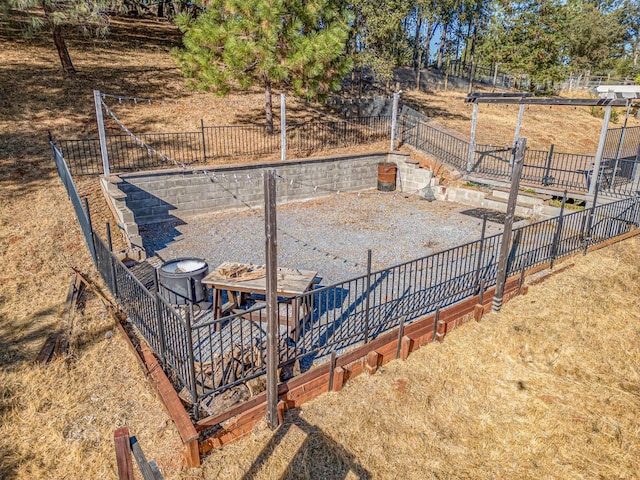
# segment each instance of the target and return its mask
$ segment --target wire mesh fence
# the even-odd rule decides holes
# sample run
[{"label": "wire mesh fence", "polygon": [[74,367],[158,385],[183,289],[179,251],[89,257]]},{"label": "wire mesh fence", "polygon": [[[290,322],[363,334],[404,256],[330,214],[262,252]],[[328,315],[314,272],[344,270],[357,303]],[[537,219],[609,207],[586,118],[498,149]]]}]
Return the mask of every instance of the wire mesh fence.
[{"label": "wire mesh fence", "polygon": [[[502,235],[498,234],[327,286],[318,287],[292,298],[280,298],[278,307],[279,329],[279,365],[283,372],[296,364],[304,371],[327,360],[327,355],[344,353],[402,325],[409,324],[440,308],[446,307],[478,294],[496,283]],[[195,305],[173,306],[158,292],[158,285],[145,286],[118,258],[94,231],[87,239],[88,247],[95,250],[96,266],[102,278],[133,324],[173,375],[178,388],[186,388],[192,397],[195,412],[219,393],[266,373],[266,306],[263,300],[255,299],[229,315],[217,317],[212,309],[194,316]],[[567,214],[522,226],[514,230],[507,261],[507,273],[511,275],[586,249],[592,246],[640,228],[640,195]],[[80,224],[88,221],[62,156],[53,148],[62,182],[73,199]]]}]

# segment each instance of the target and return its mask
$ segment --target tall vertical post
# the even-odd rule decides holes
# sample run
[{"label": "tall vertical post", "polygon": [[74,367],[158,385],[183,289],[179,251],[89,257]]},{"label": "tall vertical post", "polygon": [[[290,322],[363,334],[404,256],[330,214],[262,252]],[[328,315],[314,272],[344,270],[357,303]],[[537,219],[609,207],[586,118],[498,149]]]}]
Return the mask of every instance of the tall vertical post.
[{"label": "tall vertical post", "polygon": [[479,106],[478,103],[473,103],[472,125],[471,129],[471,133],[469,146],[469,150],[467,164],[467,173],[471,173],[473,168],[475,152],[475,144],[478,110]]},{"label": "tall vertical post", "polygon": [[285,99],[286,97],[284,93],[281,93],[281,103],[280,107],[281,119],[281,161],[286,161],[287,157],[286,124],[286,103]]},{"label": "tall vertical post", "polygon": [[266,418],[268,426],[272,429],[277,428],[279,423],[277,410],[278,398],[278,374],[277,370],[278,360],[278,315],[277,292],[277,233],[276,210],[276,182],[274,170],[268,170],[265,175],[264,180],[265,212],[265,232],[266,240],[265,244],[266,262],[266,302],[267,324],[267,343],[266,347],[267,359],[267,413]]},{"label": "tall vertical post", "polygon": [[206,148],[206,143],[205,128],[203,119],[202,118],[200,122],[201,128],[202,145],[203,153],[203,163],[206,164],[207,157]]},{"label": "tall vertical post", "polygon": [[106,139],[106,134],[104,126],[104,122],[102,106],[102,101],[101,92],[98,90],[93,90],[96,113],[96,117],[97,121],[101,155],[103,167],[103,172],[106,178],[110,176],[110,169],[107,146]]},{"label": "tall vertical post", "polygon": [[493,300],[492,311],[499,312],[502,305],[505,283],[507,274],[507,263],[509,255],[513,226],[514,215],[517,201],[520,179],[523,167],[524,156],[526,147],[526,138],[521,138],[515,143],[512,179],[508,202],[504,227],[500,249],[500,254],[497,274],[495,294]]},{"label": "tall vertical post", "polygon": [[483,279],[481,274],[483,254],[486,233],[487,215],[484,213],[483,218],[480,242],[478,252],[476,264],[476,278],[477,288],[480,289],[480,285]]},{"label": "tall vertical post", "polygon": [[553,240],[551,259],[550,266],[552,270],[557,256],[559,243],[561,240],[563,226],[564,220],[564,212],[566,204],[567,196],[567,189],[564,190],[563,198],[559,215],[558,220],[558,224]]},{"label": "tall vertical post", "polygon": [[597,150],[590,181],[587,200],[587,208],[589,207],[588,203],[592,203],[596,188],[599,182],[598,181],[604,149],[611,112],[611,105],[607,105],[602,126]]},{"label": "tall vertical post", "polygon": [[618,144],[616,151],[615,165],[614,166],[611,182],[612,189],[615,185],[615,179],[617,172],[622,148],[625,136],[631,105],[630,100],[627,100],[627,107],[624,124],[621,130],[620,138]]},{"label": "tall vertical post", "polygon": [[369,337],[370,311],[370,296],[371,282],[372,260],[372,253],[371,249],[368,249],[367,254],[367,270],[366,285],[365,308],[365,344],[368,343]]},{"label": "tall vertical post", "polygon": [[518,115],[515,132],[514,135],[514,144],[516,143],[519,138],[522,124],[525,107],[525,105],[520,103],[519,108]]},{"label": "tall vertical post", "polygon": [[397,133],[397,124],[398,108],[400,92],[397,92],[393,94],[392,115],[391,132],[390,149],[391,151],[395,150],[395,146]]}]

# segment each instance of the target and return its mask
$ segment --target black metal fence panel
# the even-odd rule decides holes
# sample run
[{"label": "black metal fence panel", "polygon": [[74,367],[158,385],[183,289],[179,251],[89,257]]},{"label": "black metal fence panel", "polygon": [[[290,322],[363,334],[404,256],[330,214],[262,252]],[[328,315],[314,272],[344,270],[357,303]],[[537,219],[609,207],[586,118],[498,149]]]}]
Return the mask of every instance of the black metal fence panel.
[{"label": "black metal fence panel", "polygon": [[[291,299],[280,299],[278,315],[280,324],[279,365],[285,375],[292,375],[295,362],[304,370],[325,361],[328,354],[345,352],[401,325],[409,324],[441,308],[452,305],[495,285],[502,234],[497,234],[328,286],[319,287]],[[171,368],[179,382],[190,391],[195,404],[207,405],[219,393],[266,373],[266,305],[258,297],[247,310],[234,310],[231,315],[216,319],[212,310],[194,314],[194,306],[173,307],[154,289],[146,288],[117,257],[95,232],[90,232],[98,271],[132,322],[166,366]],[[640,196],[634,196],[515,228],[507,262],[508,275],[515,275],[525,270],[586,249],[591,246],[625,234],[640,227]],[[75,186],[61,155],[54,149],[59,172],[68,191],[75,192]],[[77,212],[80,223],[88,219],[77,197],[76,202],[80,208]]]},{"label": "black metal fence panel", "polygon": [[[155,168],[172,168],[207,164],[213,159],[249,156],[264,156],[276,154],[281,150],[281,137],[278,126],[270,134],[265,126],[249,125],[209,127],[203,125],[200,131],[175,133],[152,133],[133,136],[123,134],[107,135],[106,139],[110,168],[113,173]],[[303,154],[329,149],[369,143],[388,138],[390,133],[391,117],[387,116],[354,117],[347,120],[293,124],[287,125],[287,150]],[[99,138],[78,140],[57,140],[56,143],[74,175],[91,175],[103,173]]]},{"label": "black metal fence panel", "polygon": [[96,254],[93,243],[92,230],[89,214],[86,210],[81,200],[70,171],[66,163],[62,153],[51,141],[50,143],[59,178],[60,178],[72,204],[79,224],[86,242],[94,264],[96,264]]}]

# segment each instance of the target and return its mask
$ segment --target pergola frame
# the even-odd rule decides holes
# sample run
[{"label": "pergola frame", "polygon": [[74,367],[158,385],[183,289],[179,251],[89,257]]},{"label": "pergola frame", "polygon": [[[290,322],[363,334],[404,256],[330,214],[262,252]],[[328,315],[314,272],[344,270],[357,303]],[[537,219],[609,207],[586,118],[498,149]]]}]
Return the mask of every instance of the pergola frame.
[{"label": "pergola frame", "polygon": [[518,139],[524,113],[524,107],[528,105],[585,107],[592,106],[606,107],[591,178],[595,180],[589,185],[588,198],[593,198],[597,184],[598,174],[602,160],[607,132],[609,124],[612,107],[627,107],[627,117],[631,104],[640,99],[626,95],[622,98],[616,94],[615,86],[612,86],[610,91],[600,93],[601,98],[584,99],[586,98],[533,97],[531,93],[486,93],[478,92],[470,93],[465,99],[465,103],[473,103],[473,111],[469,155],[467,163],[467,174],[471,173],[474,158],[476,129],[479,103],[491,104],[520,105],[514,138],[514,144]]}]

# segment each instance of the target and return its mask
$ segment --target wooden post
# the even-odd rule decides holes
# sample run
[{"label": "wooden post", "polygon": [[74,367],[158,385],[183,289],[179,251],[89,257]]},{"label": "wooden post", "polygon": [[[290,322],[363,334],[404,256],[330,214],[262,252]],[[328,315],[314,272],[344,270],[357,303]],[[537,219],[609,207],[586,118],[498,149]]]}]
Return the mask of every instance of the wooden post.
[{"label": "wooden post", "polygon": [[390,150],[393,151],[395,150],[395,146],[397,133],[397,120],[399,97],[401,92],[396,92],[393,96],[392,116],[391,131]]},{"label": "wooden post", "polygon": [[477,122],[478,112],[479,103],[473,103],[473,108],[472,123],[470,141],[469,146],[469,150],[467,164],[467,173],[471,173],[473,168],[475,152],[475,142]]},{"label": "wooden post", "polygon": [[524,104],[520,104],[519,109],[516,127],[514,137],[514,144],[519,139],[522,122],[524,113],[525,106]]},{"label": "wooden post", "polygon": [[106,135],[104,127],[104,123],[101,92],[98,90],[93,90],[97,121],[101,155],[103,167],[103,172],[105,177],[110,177],[110,169],[107,146],[106,139]]},{"label": "wooden post", "polygon": [[507,263],[509,255],[510,246],[513,227],[513,222],[516,205],[521,174],[526,146],[526,138],[521,138],[515,143],[514,154],[514,161],[511,186],[502,238],[496,283],[496,288],[493,300],[493,305],[492,309],[496,312],[500,311],[502,303],[507,272]]},{"label": "wooden post", "polygon": [[131,456],[130,438],[128,428],[124,427],[114,431],[114,442],[116,457],[118,477],[119,480],[134,480],[133,471],[133,464]]},{"label": "wooden post", "polygon": [[607,105],[602,126],[597,150],[588,191],[587,202],[586,208],[588,208],[593,201],[593,197],[598,183],[599,173],[605,146],[608,127],[612,108],[611,105]]},{"label": "wooden post", "polygon": [[267,330],[267,412],[266,418],[268,426],[272,429],[277,428],[279,424],[277,408],[278,400],[278,373],[277,369],[278,363],[278,315],[277,292],[277,232],[276,209],[276,182],[274,170],[267,170],[264,179],[265,211],[265,231],[266,241],[265,245],[266,261],[266,296]]}]

